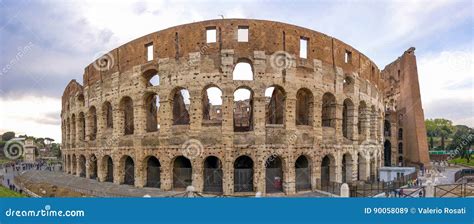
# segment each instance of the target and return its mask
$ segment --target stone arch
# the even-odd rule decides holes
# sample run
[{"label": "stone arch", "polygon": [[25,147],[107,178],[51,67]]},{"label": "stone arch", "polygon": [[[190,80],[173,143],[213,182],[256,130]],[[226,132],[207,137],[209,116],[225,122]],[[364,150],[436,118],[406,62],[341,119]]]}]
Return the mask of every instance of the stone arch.
[{"label": "stone arch", "polygon": [[313,125],[313,122],[314,100],[312,92],[308,89],[306,88],[302,88],[297,91],[296,98],[296,125]]},{"label": "stone arch", "polygon": [[86,159],[84,155],[80,155],[78,160],[79,168],[79,176],[82,177],[86,177]]},{"label": "stone arch", "polygon": [[89,127],[88,131],[89,130],[88,136],[90,140],[95,140],[97,136],[97,115],[95,106],[91,106],[89,109],[88,114],[88,119],[87,126]]},{"label": "stone arch", "polygon": [[273,85],[265,89],[265,91],[266,113],[266,124],[284,124],[285,120],[286,95],[284,88],[278,85]]},{"label": "stone arch", "polygon": [[76,139],[76,115],[74,114],[72,114],[71,119],[72,123],[71,124],[71,143],[73,144],[71,144],[73,148],[75,147]]},{"label": "stone arch", "polygon": [[98,176],[97,162],[97,158],[93,153],[89,158],[88,171],[90,180],[91,179],[96,179]]},{"label": "stone arch", "polygon": [[122,166],[123,176],[123,182],[122,184],[130,185],[134,185],[135,179],[135,163],[131,156],[125,155],[120,159],[121,168]]},{"label": "stone arch", "polygon": [[66,160],[66,165],[67,173],[70,174],[72,173],[71,167],[72,165],[71,159],[71,155],[67,155]]},{"label": "stone arch", "polygon": [[253,90],[248,87],[238,87],[234,92],[233,115],[233,124],[235,132],[240,132],[249,131],[253,130]]},{"label": "stone arch", "polygon": [[281,157],[277,155],[273,154],[272,155],[268,157],[265,163],[265,174],[266,192],[269,193],[283,192],[283,179],[284,181],[283,163]]},{"label": "stone arch", "polygon": [[160,82],[160,77],[157,70],[153,68],[154,69],[149,69],[143,72],[142,75],[142,79],[145,84],[146,87],[157,86],[159,86]]},{"label": "stone arch", "polygon": [[353,123],[354,118],[355,114],[355,111],[353,101],[348,98],[346,99],[345,99],[343,103],[342,120],[342,125],[343,137],[344,137],[348,139],[352,139],[353,135],[352,128],[354,124]]},{"label": "stone arch", "polygon": [[404,129],[400,128],[398,130],[398,140],[403,140],[403,130]]},{"label": "stone arch", "polygon": [[83,94],[79,94],[77,98],[77,105],[80,109],[81,108],[85,106],[85,101],[84,96]]},{"label": "stone arch", "polygon": [[202,116],[203,124],[218,125],[222,124],[222,116],[223,112],[222,107],[222,90],[217,86],[212,84],[206,86],[203,90],[201,95],[202,97]]},{"label": "stone arch", "polygon": [[321,115],[322,123],[322,127],[330,127],[335,128],[336,126],[336,100],[335,96],[331,93],[329,92],[325,92],[322,98],[322,110]]},{"label": "stone arch", "polygon": [[105,101],[102,105],[102,116],[106,130],[112,129],[113,127],[113,111],[111,103],[109,101]]},{"label": "stone arch", "polygon": [[189,113],[190,103],[190,97],[189,92],[186,88],[180,87],[176,87],[171,93],[171,98],[172,100],[170,101],[172,110],[172,120],[173,125],[189,125],[190,123],[190,117]]},{"label": "stone arch", "polygon": [[77,161],[76,156],[74,153],[72,156],[72,174],[75,175],[76,175],[77,169]]},{"label": "stone arch", "polygon": [[152,92],[146,92],[144,96],[144,105],[146,113],[146,131],[149,132],[154,132],[158,131],[159,127],[158,120],[158,113],[160,105],[160,101],[159,97],[156,93]]},{"label": "stone arch", "polygon": [[214,156],[208,156],[204,161],[203,178],[204,176],[204,187],[203,191],[205,192],[214,193],[222,193],[223,191],[223,173],[221,160],[218,157]]},{"label": "stone arch", "polygon": [[296,191],[300,191],[311,190],[311,168],[310,163],[311,165],[310,159],[305,155],[300,155],[295,162],[295,175],[296,187]]},{"label": "stone arch", "polygon": [[390,121],[386,119],[385,121],[384,119],[384,135],[390,137],[391,135],[391,125]]},{"label": "stone arch", "polygon": [[254,179],[253,174],[254,176],[254,163],[252,159],[248,156],[244,155],[237,157],[234,163],[234,192],[253,192],[254,190],[254,182],[253,184]]},{"label": "stone arch", "polygon": [[367,105],[364,100],[359,102],[358,115],[358,129],[359,139],[364,140],[366,137],[366,135],[365,135],[368,128],[368,114]]},{"label": "stone arch", "polygon": [[343,92],[346,94],[350,94],[354,92],[354,79],[351,75],[347,74],[346,74],[343,81]]},{"label": "stone arch", "polygon": [[106,175],[104,175],[105,177],[104,181],[107,182],[113,182],[114,180],[114,163],[112,157],[108,155],[106,155],[102,157],[101,168],[102,172]]},{"label": "stone arch", "polygon": [[342,177],[342,182],[344,183],[348,183],[352,182],[352,155],[349,153],[345,153],[342,157],[342,173],[341,171]]},{"label": "stone arch", "polygon": [[336,178],[336,162],[334,156],[330,154],[326,154],[322,159],[321,162],[320,172],[321,172],[320,176],[321,180],[321,186],[325,186],[329,185],[330,182],[335,182]]},{"label": "stone arch", "polygon": [[133,101],[130,97],[126,96],[125,96],[121,99],[120,104],[120,109],[122,117],[121,117],[123,121],[123,131],[124,135],[130,135],[134,133],[134,110]]},{"label": "stone arch", "polygon": [[78,137],[80,141],[84,141],[86,133],[85,134],[86,128],[86,122],[84,112],[80,112],[78,118],[78,129],[79,137]]},{"label": "stone arch", "polygon": [[401,142],[399,142],[398,147],[398,153],[402,155],[403,155],[403,143]]},{"label": "stone arch", "polygon": [[177,156],[173,161],[173,189],[184,189],[188,186],[192,186],[192,165],[190,160],[184,156]]},{"label": "stone arch", "polygon": [[384,166],[391,166],[391,142],[387,139],[384,143]]},{"label": "stone arch", "polygon": [[250,80],[248,81],[254,80],[254,72],[251,60],[250,60],[246,58],[240,58],[237,62],[234,67],[233,74],[233,80]]},{"label": "stone arch", "polygon": [[146,181],[145,186],[148,187],[160,188],[161,186],[161,165],[159,159],[154,156],[149,156],[145,158],[143,165],[145,165],[146,175]]}]

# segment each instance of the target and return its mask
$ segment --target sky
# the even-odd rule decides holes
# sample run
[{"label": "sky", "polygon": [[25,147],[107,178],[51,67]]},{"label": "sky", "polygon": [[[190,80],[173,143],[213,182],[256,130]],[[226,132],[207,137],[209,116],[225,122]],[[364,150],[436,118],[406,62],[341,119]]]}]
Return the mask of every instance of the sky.
[{"label": "sky", "polygon": [[421,92],[425,118],[447,118],[458,124],[474,125],[474,53],[473,48],[474,10],[473,1],[468,0],[372,1],[365,0],[333,1],[250,1],[246,0],[232,1],[144,1],[68,0],[46,1],[0,0],[0,133],[11,130],[19,134],[26,134],[38,137],[51,137],[60,142],[61,134],[60,123],[61,95],[70,80],[75,79],[81,83],[84,68],[100,55],[136,38],[171,26],[211,19],[226,18],[243,18],[273,20],[305,27],[335,37],[354,47],[375,61],[380,69],[394,60],[410,47],[416,47]]}]

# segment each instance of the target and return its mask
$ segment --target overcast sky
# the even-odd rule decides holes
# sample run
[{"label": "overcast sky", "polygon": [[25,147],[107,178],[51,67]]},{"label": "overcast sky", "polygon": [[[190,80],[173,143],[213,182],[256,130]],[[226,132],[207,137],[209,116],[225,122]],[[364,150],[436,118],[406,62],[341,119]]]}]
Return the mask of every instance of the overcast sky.
[{"label": "overcast sky", "polygon": [[110,50],[138,37],[175,25],[218,18],[222,15],[226,18],[247,18],[273,20],[301,26],[322,32],[348,43],[374,60],[381,69],[413,45],[416,49],[425,118],[445,117],[459,124],[474,126],[474,94],[473,15],[474,9],[472,1],[436,1],[432,0],[414,1],[283,1],[130,1],[40,1],[0,0],[0,133],[8,130],[40,137],[50,136],[60,142],[60,98],[65,87],[72,78],[82,83],[83,68],[98,57],[98,53]]}]

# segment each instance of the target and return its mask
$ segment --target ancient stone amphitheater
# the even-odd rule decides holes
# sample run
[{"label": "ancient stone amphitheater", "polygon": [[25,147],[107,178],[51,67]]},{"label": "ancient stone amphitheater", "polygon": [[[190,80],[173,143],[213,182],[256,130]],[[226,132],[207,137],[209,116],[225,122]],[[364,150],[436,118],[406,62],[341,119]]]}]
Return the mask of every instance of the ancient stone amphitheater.
[{"label": "ancient stone amphitheater", "polygon": [[425,127],[419,121],[423,116],[419,95],[414,48],[410,49],[382,71],[368,57],[342,41],[318,32],[292,25],[270,21],[239,19],[223,19],[193,23],[170,28],[141,37],[106,53],[101,53],[96,60],[85,68],[82,85],[74,79],[67,85],[62,98],[62,148],[65,172],[82,177],[141,187],[155,187],[164,191],[181,190],[190,185],[200,192],[229,195],[274,194],[291,194],[318,189],[331,183],[376,180],[378,167],[426,163],[427,157],[424,152],[426,143],[419,143]]}]

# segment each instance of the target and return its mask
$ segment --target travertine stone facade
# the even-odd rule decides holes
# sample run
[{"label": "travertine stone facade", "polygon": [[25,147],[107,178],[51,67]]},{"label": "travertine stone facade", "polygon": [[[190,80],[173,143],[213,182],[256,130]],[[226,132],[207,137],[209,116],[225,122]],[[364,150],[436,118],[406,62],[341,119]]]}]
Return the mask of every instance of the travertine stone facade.
[{"label": "travertine stone facade", "polygon": [[[220,193],[227,195],[250,195],[256,192],[294,194],[300,191],[315,189],[329,182],[349,182],[376,178],[378,168],[383,165],[384,119],[386,111],[384,89],[389,88],[380,71],[371,60],[350,46],[332,37],[304,28],[272,21],[233,19],[225,19],[199,22],[170,28],[141,37],[111,51],[85,68],[82,85],[73,79],[65,89],[62,100],[63,159],[68,173],[118,184],[132,184],[138,187],[158,187],[164,190],[179,189],[192,184],[198,191]],[[207,120],[215,115],[204,92],[209,87],[217,87],[222,91],[219,119]],[[240,87],[251,91],[251,100],[239,102],[239,106],[251,107],[248,112],[234,118],[234,92]],[[239,63],[250,63],[253,80],[234,80],[234,68]],[[247,114],[248,129],[234,128],[235,119],[242,119],[242,115]],[[248,42],[238,42],[239,28],[248,29]],[[216,42],[206,43],[206,32],[216,29]],[[300,57],[300,40],[307,40],[306,58]],[[149,81],[155,75],[159,75],[159,85],[151,85]],[[266,87],[276,87],[271,97],[265,96]],[[189,92],[189,102],[183,101],[182,89]],[[391,165],[397,165],[392,155]]]}]

